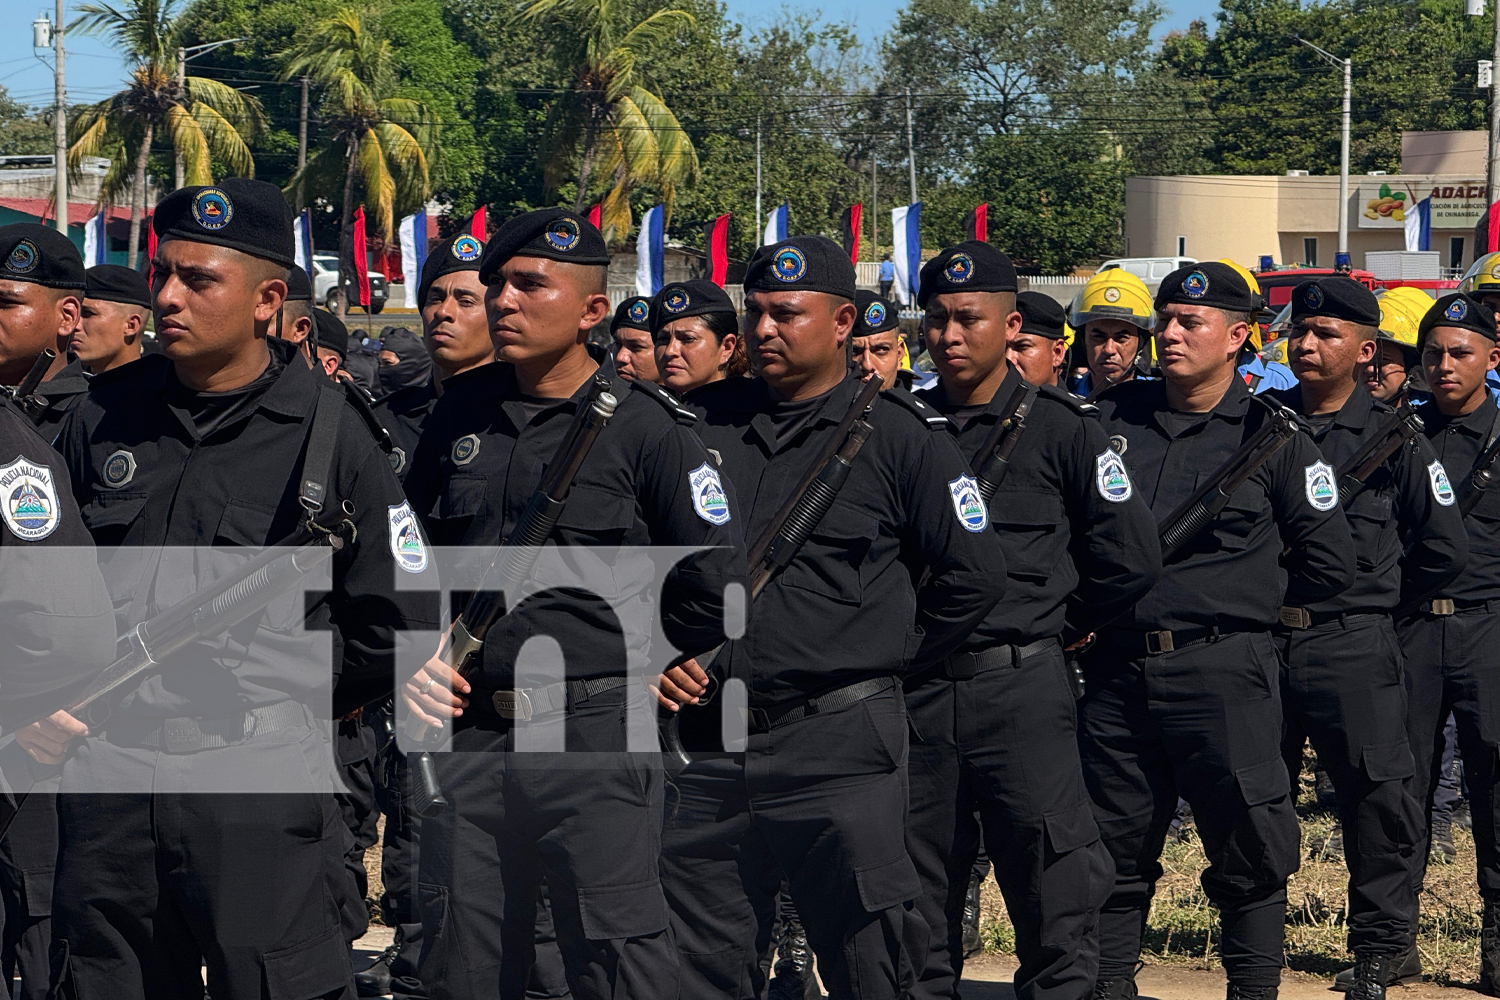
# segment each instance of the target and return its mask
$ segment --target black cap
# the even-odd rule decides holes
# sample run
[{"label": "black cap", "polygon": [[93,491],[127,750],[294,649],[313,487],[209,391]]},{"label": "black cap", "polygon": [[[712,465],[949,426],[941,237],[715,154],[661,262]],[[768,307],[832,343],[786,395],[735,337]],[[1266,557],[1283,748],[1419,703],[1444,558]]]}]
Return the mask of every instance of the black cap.
[{"label": "black cap", "polygon": [[704,279],[693,279],[686,281],[667,284],[652,300],[650,320],[650,331],[654,333],[678,318],[716,314],[738,315],[734,305],[725,291],[712,281]]},{"label": "black cap", "polygon": [[435,248],[431,248],[423,265],[418,284],[416,302],[419,309],[424,304],[431,286],[437,279],[449,273],[461,271],[479,272],[485,247],[481,241],[469,234],[458,234],[439,243]]},{"label": "black cap", "polygon": [[1259,297],[1254,294],[1238,271],[1228,265],[1215,261],[1206,261],[1185,266],[1169,274],[1160,285],[1154,301],[1157,310],[1168,304],[1204,305],[1228,311],[1249,313],[1259,308]]},{"label": "black cap", "polygon": [[991,292],[1015,292],[1019,289],[1016,271],[1009,257],[991,244],[979,241],[966,241],[942,251],[923,266],[919,275],[918,305],[924,308],[933,295],[974,291]]},{"label": "black cap", "polygon": [[1429,331],[1436,327],[1451,327],[1478,333],[1493,341],[1497,339],[1494,311],[1482,302],[1465,293],[1455,292],[1438,298],[1424,316],[1419,326],[1418,346],[1420,350]]},{"label": "black cap", "polygon": [[346,326],[334,313],[322,308],[316,308],[314,312],[317,330],[317,348],[333,350],[342,359],[347,357],[349,334]]},{"label": "black cap", "polygon": [[1291,319],[1293,323],[1308,317],[1324,317],[1352,322],[1363,326],[1378,327],[1380,322],[1379,301],[1371,291],[1358,282],[1343,276],[1319,277],[1302,282],[1293,289]]},{"label": "black cap", "polygon": [[757,250],[748,265],[743,287],[745,291],[815,291],[836,295],[853,301],[856,294],[856,273],[848,252],[832,240],[822,236],[797,236]]},{"label": "black cap", "polygon": [[610,326],[611,337],[621,328],[636,329],[650,333],[651,327],[651,297],[633,296],[622,301],[616,310]]},{"label": "black cap", "polygon": [[858,314],[852,336],[861,337],[898,329],[899,325],[897,306],[874,292],[866,290],[860,290],[856,292],[855,303]]},{"label": "black cap", "polygon": [[1065,338],[1066,315],[1062,306],[1051,297],[1039,292],[1028,290],[1019,293],[1016,302],[1017,310],[1022,316],[1021,332],[1057,340]]},{"label": "black cap", "polygon": [[510,219],[497,230],[484,248],[479,267],[480,280],[487,284],[498,268],[513,256],[536,257],[583,265],[605,266],[609,264],[609,254],[601,232],[584,217],[567,210],[552,208],[528,212]]},{"label": "black cap", "polygon": [[24,281],[58,289],[81,290],[85,288],[85,272],[81,254],[71,240],[53,228],[31,223],[15,223],[0,227],[0,280]]},{"label": "black cap", "polygon": [[145,276],[140,272],[124,266],[104,264],[87,269],[85,273],[86,288],[83,298],[138,305],[150,310],[152,304],[152,298]]},{"label": "black cap", "polygon": [[285,301],[304,301],[309,302],[313,301],[314,291],[311,282],[305,270],[300,266],[294,266],[290,268],[287,282],[288,290]]},{"label": "black cap", "polygon": [[265,181],[230,177],[216,185],[183,187],[165,196],[155,207],[152,224],[160,243],[177,239],[226,247],[291,268],[295,266],[293,212],[279,188]]}]

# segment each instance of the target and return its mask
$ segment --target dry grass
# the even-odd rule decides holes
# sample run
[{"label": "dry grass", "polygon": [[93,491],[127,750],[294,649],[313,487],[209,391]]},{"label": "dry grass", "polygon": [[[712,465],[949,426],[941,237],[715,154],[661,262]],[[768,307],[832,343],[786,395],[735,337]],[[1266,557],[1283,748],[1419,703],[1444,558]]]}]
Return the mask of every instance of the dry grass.
[{"label": "dry grass", "polygon": [[[1329,978],[1352,962],[1344,944],[1348,873],[1341,856],[1321,859],[1310,857],[1310,843],[1325,837],[1334,825],[1334,817],[1316,806],[1310,762],[1302,777],[1301,807],[1303,858],[1300,871],[1290,879],[1286,949],[1288,968]],[[1470,984],[1478,980],[1479,964],[1480,904],[1472,838],[1466,830],[1453,830],[1459,858],[1450,865],[1430,865],[1422,898],[1418,944],[1427,978],[1440,985]],[[1217,915],[1197,881],[1207,862],[1196,836],[1185,842],[1169,841],[1161,861],[1166,872],[1158,885],[1148,924],[1143,959],[1206,970],[1217,967]],[[985,885],[981,931],[987,952],[1011,954],[1015,935],[1005,915],[999,891],[992,878]]]}]

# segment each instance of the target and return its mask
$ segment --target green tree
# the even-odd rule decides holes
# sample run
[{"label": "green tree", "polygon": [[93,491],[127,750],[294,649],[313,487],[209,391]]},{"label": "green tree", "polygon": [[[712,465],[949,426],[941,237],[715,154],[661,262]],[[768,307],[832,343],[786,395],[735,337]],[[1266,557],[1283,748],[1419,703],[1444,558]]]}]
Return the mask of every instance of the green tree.
[{"label": "green tree", "polygon": [[119,8],[103,3],[81,4],[73,29],[101,36],[117,44],[134,63],[126,89],[82,111],[70,124],[69,168],[76,171],[86,156],[108,156],[112,160],[101,191],[101,202],[115,202],[129,183],[131,216],[127,265],[135,267],[141,224],[144,218],[148,162],[154,138],[165,134],[175,155],[182,160],[187,184],[212,184],[214,160],[221,162],[229,173],[254,177],[254,160],[245,140],[264,128],[259,102],[219,81],[189,75],[178,85],[176,53],[179,15],[176,0],[130,0]]},{"label": "green tree", "polygon": [[670,217],[678,188],[694,181],[700,164],[690,138],[650,80],[646,68],[654,54],[696,22],[689,12],[672,7],[640,15],[628,0],[526,0],[519,18],[548,28],[544,36],[554,59],[570,75],[572,87],[550,108],[547,180],[554,189],[577,159],[574,211],[582,211],[589,201],[596,172],[609,186],[603,198],[602,221],[607,234],[629,230],[629,198],[632,188],[645,184],[657,189]]},{"label": "green tree", "polygon": [[395,212],[413,210],[423,205],[431,192],[430,155],[437,147],[438,124],[421,102],[397,94],[399,85],[392,46],[374,12],[345,7],[315,25],[281,56],[283,80],[305,75],[324,92],[320,109],[329,140],[291,181],[292,188],[304,185],[310,178],[325,179],[342,173],[343,187],[340,223],[340,262],[346,278],[352,261],[352,233],[356,183],[361,188],[365,205],[378,233],[388,239],[394,228]]},{"label": "green tree", "polygon": [[0,155],[46,155],[53,151],[53,136],[51,127],[45,123],[41,116],[13,99],[4,87],[0,87]]}]

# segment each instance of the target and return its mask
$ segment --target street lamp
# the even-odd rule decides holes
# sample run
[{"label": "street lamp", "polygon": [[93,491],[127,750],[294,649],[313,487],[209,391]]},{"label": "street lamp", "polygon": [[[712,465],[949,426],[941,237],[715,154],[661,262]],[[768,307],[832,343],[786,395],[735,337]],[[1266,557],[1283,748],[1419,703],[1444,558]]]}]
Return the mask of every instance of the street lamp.
[{"label": "street lamp", "polygon": [[1351,60],[1339,58],[1320,47],[1302,38],[1297,34],[1293,34],[1292,39],[1309,47],[1334,66],[1343,68],[1341,163],[1338,215],[1338,252],[1348,254],[1348,224],[1350,136],[1351,89]]},{"label": "street lamp", "polygon": [[[228,44],[249,40],[245,38],[231,38],[187,47],[179,46],[176,51],[177,59],[177,84],[180,93],[185,89],[186,65],[188,60]],[[184,187],[185,167],[180,153],[174,153],[174,172],[175,190]]]}]

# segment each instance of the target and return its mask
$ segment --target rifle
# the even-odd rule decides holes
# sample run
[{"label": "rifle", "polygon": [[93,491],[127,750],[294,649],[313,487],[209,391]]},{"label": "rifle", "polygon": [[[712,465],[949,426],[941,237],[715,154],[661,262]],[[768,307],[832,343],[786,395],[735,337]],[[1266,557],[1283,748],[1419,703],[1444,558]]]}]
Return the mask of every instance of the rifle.
[{"label": "rifle", "polygon": [[[479,670],[482,651],[488,632],[505,615],[505,588],[512,588],[528,579],[543,546],[554,529],[582,463],[620,403],[608,389],[608,382],[596,377],[590,394],[580,408],[552,459],[548,463],[539,486],[509,536],[501,540],[500,547],[468,603],[447,631],[437,656],[466,679]],[[448,803],[440,787],[431,753],[423,750],[412,760],[413,798],[417,812],[426,818],[434,815]],[[417,723],[410,730],[416,742],[425,741],[430,727]]]},{"label": "rifle", "polygon": [[1192,540],[1218,516],[1234,492],[1284,445],[1294,438],[1298,430],[1297,415],[1287,406],[1272,407],[1272,415],[1213,475],[1159,525],[1163,562]]},{"label": "rifle", "polygon": [[[865,418],[883,384],[877,375],[867,379],[826,444],[781,508],[763,530],[749,554],[750,584],[749,604],[753,604],[775,576],[789,564],[828,511],[848,478],[854,460],[874,429]],[[680,740],[680,713],[673,713],[661,729],[666,750],[686,765],[693,762]],[[717,648],[704,655],[711,658]]]},{"label": "rifle", "polygon": [[1469,491],[1460,502],[1459,506],[1461,517],[1467,517],[1477,505],[1494,478],[1494,467],[1500,456],[1500,416],[1498,416],[1486,447],[1476,461],[1469,478]]},{"label": "rifle", "polygon": [[1364,488],[1368,480],[1387,458],[1423,431],[1423,422],[1409,401],[1403,401],[1379,435],[1369,440],[1337,470],[1339,502],[1346,509]]},{"label": "rifle", "polygon": [[[104,699],[127,684],[160,667],[165,660],[195,642],[216,637],[266,608],[275,598],[288,591],[344,546],[344,538],[330,532],[313,538],[288,551],[286,544],[270,547],[233,574],[202,589],[132,629],[120,641],[127,649],[63,709],[94,726],[103,722],[93,711]],[[13,731],[0,745],[0,770],[9,785],[0,797],[0,837],[6,831],[38,780],[33,759],[15,740]],[[18,731],[53,714],[51,710],[14,727]]]},{"label": "rifle", "polygon": [[1025,421],[1039,391],[1038,387],[1022,381],[1017,387],[1007,405],[1002,417],[984,441],[975,457],[983,463],[975,470],[981,497],[988,506],[1008,471],[1009,461],[1025,429]]},{"label": "rifle", "polygon": [[46,408],[47,401],[36,396],[36,391],[57,355],[53,349],[45,348],[37,357],[28,373],[17,386],[5,390],[14,404],[29,418],[35,421]]}]

